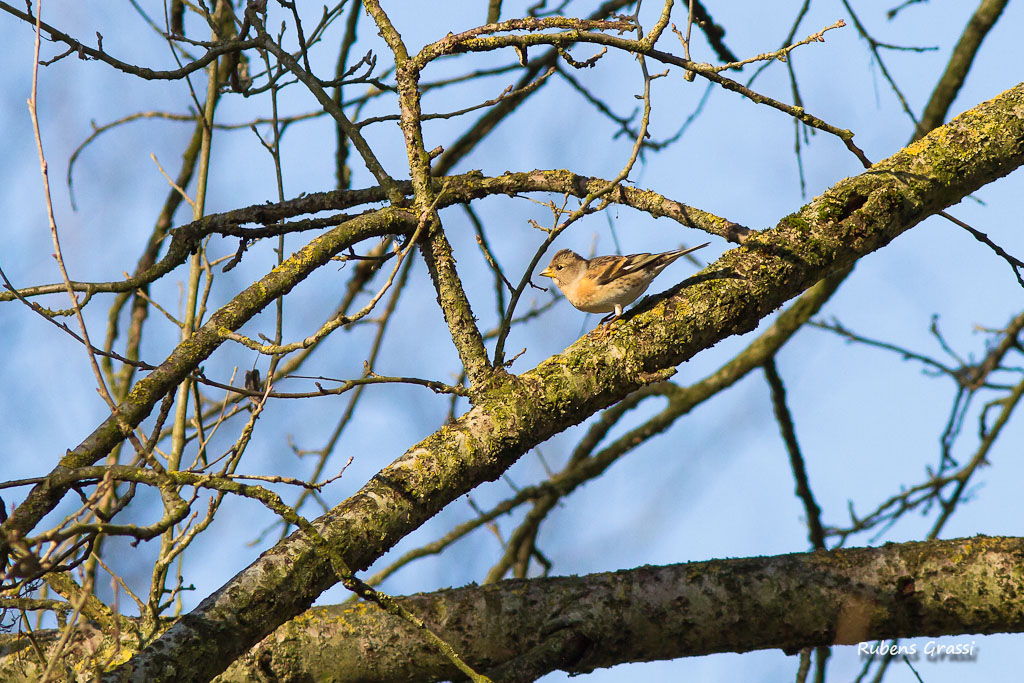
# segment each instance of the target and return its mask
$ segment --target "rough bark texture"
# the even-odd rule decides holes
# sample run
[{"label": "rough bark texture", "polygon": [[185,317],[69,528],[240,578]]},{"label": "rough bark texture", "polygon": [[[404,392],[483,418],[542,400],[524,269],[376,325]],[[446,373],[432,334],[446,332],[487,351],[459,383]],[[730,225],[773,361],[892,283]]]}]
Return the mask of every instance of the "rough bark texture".
[{"label": "rough bark texture", "polygon": [[[734,560],[719,560],[574,577],[509,581],[406,598],[406,604],[435,628],[478,670],[491,671],[498,667],[530,668],[538,675],[557,669],[580,673],[621,663],[773,648],[794,652],[805,647],[918,636],[1024,630],[1024,578],[1018,570],[1024,557],[1024,539],[978,538]],[[433,651],[413,629],[377,609],[365,606],[313,610],[275,632],[221,678],[225,681],[248,681],[256,664],[284,679],[310,674],[313,680],[358,681],[419,681],[457,677],[456,669]],[[531,665],[541,655],[547,663],[541,672]],[[308,669],[292,669],[300,661]],[[292,642],[301,650],[289,651]]]},{"label": "rough bark texture", "polygon": [[[734,560],[719,560],[572,577],[507,581],[402,598],[401,602],[447,640],[479,671],[529,673],[534,677],[558,669],[578,673],[622,663],[774,648],[793,653],[803,647],[921,636],[1024,631],[1024,538],[972,538]],[[408,625],[372,605],[315,608],[282,626],[229,668],[219,681],[287,680],[344,681],[420,681],[449,679],[459,673]],[[0,644],[0,679],[12,681],[31,680],[40,674],[26,638],[12,638]],[[66,662],[81,665],[86,654],[110,648],[98,630],[83,630]],[[53,632],[36,636],[43,648],[52,642]]]},{"label": "rough bark texture", "polygon": [[[826,275],[879,248],[931,215],[1024,163],[1024,88],[1023,84],[970,111],[860,175],[841,182],[771,230],[747,236],[742,245],[640,313],[628,316],[614,332],[602,338],[590,335],[520,377],[497,373],[472,410],[410,449],[371,480],[362,490],[317,520],[317,526],[352,569],[362,569],[453,500],[485,480],[493,480],[530,448],[620,399],[644,384],[670,376],[673,367],[726,337],[754,329],[760,319]],[[298,532],[268,551],[109,678],[113,680],[205,680],[217,674],[276,627],[304,611],[321,592],[337,581],[325,559],[317,556],[312,543]]]}]

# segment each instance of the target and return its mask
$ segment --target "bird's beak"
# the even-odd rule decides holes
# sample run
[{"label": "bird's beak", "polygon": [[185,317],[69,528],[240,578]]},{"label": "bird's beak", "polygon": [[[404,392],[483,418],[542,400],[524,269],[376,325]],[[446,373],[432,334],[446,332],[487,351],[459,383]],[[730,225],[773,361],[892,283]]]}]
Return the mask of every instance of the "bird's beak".
[{"label": "bird's beak", "polygon": [[539,273],[539,276],[542,276],[552,278],[554,277],[554,274],[549,266]]}]

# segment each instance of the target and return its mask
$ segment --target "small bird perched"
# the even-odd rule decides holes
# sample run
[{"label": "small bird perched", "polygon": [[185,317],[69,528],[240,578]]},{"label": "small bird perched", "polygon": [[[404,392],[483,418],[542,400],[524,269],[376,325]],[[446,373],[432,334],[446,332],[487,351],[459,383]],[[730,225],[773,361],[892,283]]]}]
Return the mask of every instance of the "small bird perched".
[{"label": "small bird perched", "polygon": [[647,289],[654,278],[679,257],[711,244],[705,243],[692,248],[653,254],[645,253],[622,256],[600,256],[588,260],[567,249],[561,250],[555,254],[550,263],[539,275],[553,279],[558,288],[575,308],[590,313],[613,313],[601,322],[613,322],[622,316],[624,306],[636,301]]}]

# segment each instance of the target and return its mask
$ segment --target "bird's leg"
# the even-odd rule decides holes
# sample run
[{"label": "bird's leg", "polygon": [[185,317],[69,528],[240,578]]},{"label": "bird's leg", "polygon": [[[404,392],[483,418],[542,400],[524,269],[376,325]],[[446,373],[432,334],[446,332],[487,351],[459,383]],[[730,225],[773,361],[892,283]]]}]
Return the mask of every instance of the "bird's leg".
[{"label": "bird's leg", "polygon": [[622,316],[623,312],[622,306],[618,304],[615,304],[615,310],[603,318],[599,324],[599,327],[603,327],[605,331],[610,330],[612,324]]}]

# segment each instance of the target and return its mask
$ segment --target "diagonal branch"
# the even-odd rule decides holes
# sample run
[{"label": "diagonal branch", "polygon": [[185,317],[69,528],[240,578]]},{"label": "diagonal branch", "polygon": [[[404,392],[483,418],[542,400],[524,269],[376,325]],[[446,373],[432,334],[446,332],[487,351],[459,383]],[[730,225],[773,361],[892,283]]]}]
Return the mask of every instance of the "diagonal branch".
[{"label": "diagonal branch", "polygon": [[[406,232],[418,219],[405,210],[387,209],[375,214],[368,214],[341,225],[313,240],[264,277],[240,293],[220,309],[188,339],[181,342],[164,362],[134,386],[124,401],[117,405],[117,413],[106,419],[75,450],[69,450],[48,478],[36,486],[1,526],[4,542],[12,531],[24,535],[59,502],[67,487],[50,485],[50,477],[58,477],[67,470],[92,465],[105,456],[128,435],[125,430],[131,430],[144,420],[158,401],[187,376],[225,340],[224,330],[237,330],[253,316],[280,296],[284,295],[307,275],[344,249],[361,240],[390,233]],[[6,552],[5,542],[0,548]]]},{"label": "diagonal branch", "polygon": [[915,133],[915,139],[924,133],[942,124],[949,109],[961,88],[982,42],[996,22],[1007,4],[1007,0],[982,0],[969,21],[951,55],[945,71],[937,84],[917,126],[919,133]]},{"label": "diagonal branch", "polygon": [[445,190],[435,191],[431,182],[430,156],[425,147],[422,126],[421,93],[419,83],[421,68],[409,55],[400,35],[377,0],[364,0],[364,6],[377,25],[380,34],[394,53],[401,119],[400,126],[404,138],[416,208],[419,212],[431,214],[421,250],[437,295],[437,300],[475,395],[491,376],[491,366],[476,320],[456,269],[454,254],[435,209]]},{"label": "diagonal branch", "polygon": [[[922,221],[1024,163],[1024,87],[1023,83],[960,116],[912,146],[855,177],[845,179],[795,213],[782,219],[775,229],[752,234],[704,272],[626,320],[609,335],[589,335],[531,371],[493,385],[466,414],[409,449],[351,497],[314,522],[318,530],[354,571],[360,571],[449,503],[484,481],[496,478],[530,448],[645,385],[672,376],[674,366],[731,335],[753,330],[762,318],[827,275],[880,248]],[[318,557],[310,538],[298,531],[264,554],[117,671],[110,680],[166,680],[168,670],[178,679],[210,679],[280,624],[305,610],[337,578]]]}]

